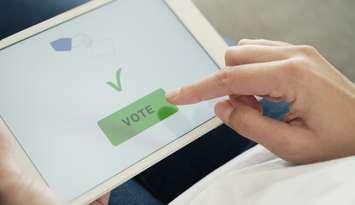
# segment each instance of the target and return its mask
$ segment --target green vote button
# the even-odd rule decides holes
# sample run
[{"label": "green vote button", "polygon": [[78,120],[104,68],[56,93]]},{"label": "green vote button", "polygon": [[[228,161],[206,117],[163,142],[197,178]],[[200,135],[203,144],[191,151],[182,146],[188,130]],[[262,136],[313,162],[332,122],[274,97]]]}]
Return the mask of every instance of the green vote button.
[{"label": "green vote button", "polygon": [[103,119],[98,122],[99,126],[108,138],[113,145],[116,146],[133,137],[156,124],[162,121],[172,115],[176,113],[178,110],[177,106],[171,104],[166,101],[165,93],[163,89],[159,89],[144,97]]}]

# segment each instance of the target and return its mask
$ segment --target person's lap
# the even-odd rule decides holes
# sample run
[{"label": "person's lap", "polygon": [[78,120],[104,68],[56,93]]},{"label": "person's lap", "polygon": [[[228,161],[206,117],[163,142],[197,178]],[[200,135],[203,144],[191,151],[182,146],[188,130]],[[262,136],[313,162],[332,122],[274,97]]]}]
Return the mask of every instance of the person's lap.
[{"label": "person's lap", "polygon": [[111,192],[110,200],[109,205],[148,205],[162,205],[162,203],[154,197],[144,188],[137,182],[134,180],[130,180]]},{"label": "person's lap", "polygon": [[[112,192],[110,200],[110,205],[126,204],[129,205],[138,205],[143,204],[156,205],[167,204],[194,184],[213,171],[233,158],[256,144],[244,138],[226,126],[222,125],[200,138],[194,142],[153,166],[133,179],[122,185]],[[260,101],[265,115],[277,119],[282,119],[283,115],[288,111],[288,107],[286,103],[275,103],[265,100]]]}]

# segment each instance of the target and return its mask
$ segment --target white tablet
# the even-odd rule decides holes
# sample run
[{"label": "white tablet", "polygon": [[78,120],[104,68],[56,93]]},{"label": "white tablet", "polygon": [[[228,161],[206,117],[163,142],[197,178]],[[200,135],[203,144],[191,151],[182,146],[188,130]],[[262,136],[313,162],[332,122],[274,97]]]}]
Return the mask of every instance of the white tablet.
[{"label": "white tablet", "polygon": [[189,0],[94,0],[84,5],[0,41],[0,115],[16,142],[19,160],[27,170],[41,179],[65,201],[71,204],[83,204],[91,201],[122,183],[195,139],[220,124],[213,113],[213,101],[196,105],[177,107],[166,102],[164,92],[198,80],[218,70],[223,64],[223,57],[226,46],[223,41]]}]

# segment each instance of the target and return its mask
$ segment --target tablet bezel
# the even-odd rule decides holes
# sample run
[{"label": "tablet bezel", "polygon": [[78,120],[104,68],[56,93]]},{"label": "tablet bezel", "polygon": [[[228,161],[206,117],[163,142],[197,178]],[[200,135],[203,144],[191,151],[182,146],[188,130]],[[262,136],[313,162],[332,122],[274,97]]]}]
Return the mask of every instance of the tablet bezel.
[{"label": "tablet bezel", "polygon": [[[72,205],[87,204],[96,199],[105,193],[111,190],[163,159],[178,150],[195,140],[199,137],[221,124],[221,121],[215,117],[194,129],[185,135],[148,156],[142,160],[98,185],[70,202],[68,203]],[[224,53],[227,47],[226,43],[222,39],[217,32],[209,23],[202,14],[190,0],[163,0],[181,21],[220,68],[224,68]],[[0,41],[0,50],[46,30],[56,26],[109,3],[116,0],[93,0],[68,11],[17,33]],[[32,163],[28,156],[4,122],[0,122],[0,129],[5,129],[10,136],[15,148],[16,158],[24,170],[40,181],[45,183],[39,172]]]}]

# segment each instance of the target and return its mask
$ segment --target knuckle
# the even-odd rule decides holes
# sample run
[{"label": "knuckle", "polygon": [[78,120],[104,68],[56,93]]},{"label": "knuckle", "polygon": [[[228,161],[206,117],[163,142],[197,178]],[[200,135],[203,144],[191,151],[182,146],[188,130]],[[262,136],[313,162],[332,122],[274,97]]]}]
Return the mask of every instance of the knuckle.
[{"label": "knuckle", "polygon": [[298,58],[292,58],[286,61],[285,64],[284,70],[284,74],[289,77],[301,78],[302,79],[308,75],[309,64],[307,60],[305,58],[301,57],[296,57]]},{"label": "knuckle", "polygon": [[233,61],[233,57],[235,52],[235,48],[233,47],[231,47],[227,49],[225,53],[225,62],[226,66],[230,66],[231,65]]},{"label": "knuckle", "polygon": [[246,63],[249,61],[244,58],[250,55],[250,54],[258,50],[258,46],[254,45],[243,45],[245,46],[241,46],[233,47],[229,48],[225,53],[225,60],[226,66],[231,66],[240,65]]},{"label": "knuckle", "polygon": [[223,87],[229,86],[228,85],[230,81],[231,76],[231,72],[226,69],[222,69],[217,72],[215,76],[215,80],[218,86]]},{"label": "knuckle", "polygon": [[318,52],[316,48],[312,46],[308,45],[299,45],[301,46],[297,46],[297,48],[301,54],[306,56],[308,57],[312,57],[318,55]]}]

